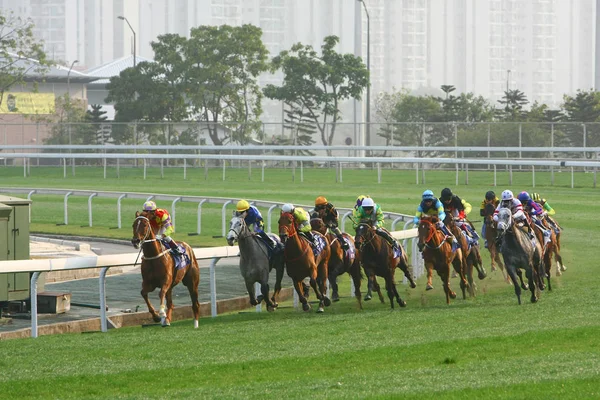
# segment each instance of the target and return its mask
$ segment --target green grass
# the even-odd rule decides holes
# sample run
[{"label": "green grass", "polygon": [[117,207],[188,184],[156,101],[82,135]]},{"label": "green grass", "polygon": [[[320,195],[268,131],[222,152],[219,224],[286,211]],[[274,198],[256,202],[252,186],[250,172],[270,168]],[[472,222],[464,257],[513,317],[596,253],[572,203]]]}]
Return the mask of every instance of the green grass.
[{"label": "green grass", "polygon": [[[408,307],[391,311],[388,304],[365,302],[363,311],[357,310],[355,299],[348,298],[349,284],[346,276],[341,281],[342,300],[328,308],[323,315],[298,311],[285,302],[274,314],[247,312],[202,319],[198,330],[191,329],[191,321],[176,322],[170,329],[130,327],[102,334],[71,334],[1,342],[0,387],[1,398],[287,398],[401,398],[472,399],[491,398],[534,399],[541,398],[584,399],[600,397],[600,310],[597,293],[599,286],[596,213],[598,194],[589,175],[578,174],[575,189],[570,189],[570,178],[557,175],[555,186],[540,185],[550,177],[536,172],[537,188],[558,212],[557,219],[564,227],[562,254],[568,269],[561,278],[553,277],[553,292],[544,291],[538,303],[532,305],[525,294],[523,305],[518,306],[512,286],[504,284],[498,271],[478,283],[478,296],[473,299],[456,299],[447,307],[438,277],[434,278],[435,289],[426,293],[422,277],[414,290],[400,284],[399,290]],[[226,181],[221,180],[222,170],[211,171],[206,181],[202,171],[188,170],[188,181],[183,181],[181,170],[166,170],[164,180],[155,169],[147,181],[140,180],[140,171],[121,169],[121,178],[102,180],[102,170],[78,168],[76,177],[62,178],[62,170],[32,170],[32,176],[24,179],[18,169],[0,168],[2,187],[70,188],[249,198],[310,204],[320,194],[340,206],[350,207],[359,193],[371,194],[385,210],[413,214],[423,189],[430,188],[437,193],[447,185],[474,205],[472,219],[477,220],[479,202],[491,185],[491,173],[470,173],[468,186],[454,186],[454,174],[435,170],[427,173],[428,185],[414,185],[414,172],[384,171],[382,184],[378,184],[375,170],[344,171],[344,183],[336,183],[333,171],[317,169],[306,170],[303,183],[291,181],[291,170],[266,171],[265,183],[260,182],[260,171],[255,170],[250,181],[247,170],[228,170]],[[71,226],[55,226],[62,221],[62,197],[33,195],[33,229],[37,231],[130,238],[131,233],[127,219],[122,230],[116,230],[115,201],[94,200],[94,228],[80,228],[87,223],[87,199],[69,199]],[[223,245],[225,240],[210,237],[220,233],[220,206],[203,216],[207,234],[188,238],[197,245]],[[178,204],[178,239],[195,230],[195,204]],[[513,191],[531,190],[531,173],[515,174]],[[124,214],[132,214],[141,204],[127,203]],[[484,261],[489,274],[489,255],[483,251]],[[499,185],[508,182],[507,174],[499,177]],[[456,291],[459,285],[455,278],[451,284]]]}]

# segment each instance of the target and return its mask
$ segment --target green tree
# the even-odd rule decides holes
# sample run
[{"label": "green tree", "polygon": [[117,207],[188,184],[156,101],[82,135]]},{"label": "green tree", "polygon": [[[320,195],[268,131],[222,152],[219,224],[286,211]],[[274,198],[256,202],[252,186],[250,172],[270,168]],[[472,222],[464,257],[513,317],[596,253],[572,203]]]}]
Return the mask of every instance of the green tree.
[{"label": "green tree", "polygon": [[443,110],[440,104],[434,97],[428,96],[424,97],[418,96],[414,96],[405,93],[400,96],[400,101],[396,103],[393,113],[394,120],[396,124],[394,132],[394,141],[405,146],[425,146],[431,144],[439,144],[430,140],[431,136],[435,134],[437,127],[434,123],[442,121]]},{"label": "green tree", "polygon": [[[24,20],[19,17],[15,17],[12,12],[6,12],[0,9],[0,106],[2,103],[6,92],[16,85],[25,85],[25,76],[30,73],[44,74],[48,69],[52,62],[46,58],[46,54],[43,50],[43,43],[35,39],[33,33],[33,22],[30,20]],[[34,85],[33,90],[37,90]]]},{"label": "green tree", "polygon": [[[562,109],[564,110],[565,120],[571,122],[585,123],[585,128],[586,146],[600,146],[600,127],[598,123],[600,120],[600,93],[593,90],[586,91],[578,90],[574,96],[564,95],[563,100]],[[568,143],[574,146],[583,146],[583,129],[581,125],[570,124],[566,126]]]},{"label": "green tree", "polygon": [[287,103],[296,103],[302,107],[314,122],[321,135],[321,140],[324,145],[331,145],[335,136],[336,124],[341,119],[340,102],[348,98],[360,99],[363,91],[369,83],[368,71],[361,58],[355,56],[351,54],[340,54],[335,49],[340,40],[337,36],[326,36],[319,55],[311,46],[299,43],[292,46],[290,50],[282,52],[272,60],[272,72],[282,69],[285,78],[281,86],[270,84],[265,87],[264,92],[267,97],[271,99],[281,100]]},{"label": "green tree", "polygon": [[523,92],[518,89],[508,90],[504,92],[504,96],[497,102],[504,106],[497,110],[497,116],[500,120],[513,122],[522,121],[526,118],[527,113],[523,109],[529,102],[524,92]]},{"label": "green tree", "polygon": [[91,110],[86,110],[86,118],[91,124],[90,128],[91,134],[95,136],[95,141],[91,143],[105,144],[110,141],[110,126],[103,123],[107,120],[107,112],[102,110],[102,105],[96,104],[91,104]]}]

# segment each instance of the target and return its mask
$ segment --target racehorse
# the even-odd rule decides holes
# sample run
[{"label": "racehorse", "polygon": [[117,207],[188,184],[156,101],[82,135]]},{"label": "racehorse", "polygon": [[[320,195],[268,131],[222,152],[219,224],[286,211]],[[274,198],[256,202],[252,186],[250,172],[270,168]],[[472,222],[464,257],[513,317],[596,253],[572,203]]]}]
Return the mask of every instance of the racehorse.
[{"label": "racehorse", "polygon": [[[185,250],[186,263],[184,267],[177,269],[170,249],[162,245],[161,241],[157,239],[146,213],[136,212],[133,224],[133,237],[131,241],[135,248],[141,248],[143,255],[141,264],[142,284],[141,293],[155,322],[161,322],[161,326],[170,326],[172,311],[174,307],[172,299],[172,289],[181,282],[187,287],[191,298],[194,317],[194,328],[198,328],[198,322],[200,306],[198,299],[198,288],[200,276],[198,264],[193,250],[186,242],[179,242]],[[147,295],[159,287],[160,309],[158,315]],[[165,311],[165,298],[166,300],[166,314]]]},{"label": "racehorse", "polygon": [[311,232],[325,242],[324,247],[319,254],[315,256],[307,238],[300,236],[295,226],[295,219],[292,213],[282,212],[278,222],[280,238],[285,245],[284,258],[288,275],[292,280],[302,306],[304,311],[309,311],[311,307],[305,296],[303,281],[306,277],[310,277],[310,284],[315,292],[319,302],[318,313],[324,312],[324,306],[328,306],[332,303],[326,295],[326,284],[328,277],[328,264],[331,251],[326,237],[317,232]]},{"label": "racehorse", "polygon": [[468,283],[465,278],[463,267],[463,256],[462,251],[459,247],[453,252],[452,245],[448,242],[445,234],[440,230],[436,229],[436,224],[438,220],[437,216],[422,216],[418,225],[418,247],[423,253],[423,257],[428,275],[426,291],[433,289],[432,282],[432,271],[435,269],[443,283],[447,304],[450,304],[450,298],[456,298],[456,293],[450,289],[450,265],[453,265],[455,271],[459,274],[461,281],[460,285],[463,293],[463,298],[466,298],[466,290]]},{"label": "racehorse", "polygon": [[521,304],[521,287],[517,280],[517,269],[524,269],[528,280],[528,287],[531,292],[531,302],[534,303],[538,301],[538,295],[536,291],[536,281],[539,282],[543,273],[542,250],[538,240],[533,244],[527,233],[522,231],[514,222],[511,211],[506,208],[501,208],[498,213],[497,233],[500,243],[500,251],[502,254],[507,272],[512,280],[518,300],[518,304]]},{"label": "racehorse", "polygon": [[553,253],[556,264],[556,275],[561,276],[566,267],[563,263],[562,257],[560,253],[560,228],[554,228],[547,220],[548,216],[544,217],[542,220],[542,224],[550,233],[550,241],[544,250],[544,263],[546,270],[546,274],[548,281],[549,290],[552,290],[550,282],[550,277],[552,265],[552,255]]},{"label": "racehorse", "polygon": [[[284,271],[284,262],[282,253],[275,254],[269,257],[269,250],[266,244],[255,234],[249,229],[243,217],[238,215],[234,210],[234,214],[230,221],[230,228],[226,238],[229,245],[233,245],[237,241],[239,246],[240,254],[240,270],[245,282],[246,288],[249,294],[250,304],[254,306],[258,304],[263,300],[266,302],[268,311],[274,311],[278,305],[276,300],[281,290],[281,283]],[[276,278],[273,296],[269,299],[269,287],[268,280],[270,272],[274,267],[276,271]],[[255,281],[261,284],[261,295],[255,298]],[[275,235],[269,235],[274,241],[279,242],[279,238]]]},{"label": "racehorse", "polygon": [[326,236],[330,244],[331,253],[328,264],[328,278],[332,291],[331,300],[334,302],[339,301],[339,294],[338,290],[337,277],[345,273],[349,273],[353,281],[355,296],[358,302],[360,310],[362,309],[361,286],[361,281],[363,277],[360,268],[360,261],[355,244],[354,239],[349,235],[345,233],[341,234],[348,243],[350,248],[347,252],[343,249],[336,235],[332,233],[327,233],[327,227],[321,218],[313,217],[310,222],[312,230],[320,233]]},{"label": "racehorse", "polygon": [[[417,287],[409,270],[406,252],[401,248],[402,254],[399,256],[395,256],[394,251],[388,244],[386,240],[376,233],[375,229],[368,223],[362,222],[357,225],[356,230],[355,243],[359,250],[360,260],[366,273],[370,280],[374,280],[376,275],[385,278],[386,289],[390,302],[391,308],[394,309],[394,298],[401,307],[406,307],[406,302],[400,298],[394,281],[395,269],[399,267],[409,281],[412,288]],[[380,294],[380,299],[383,303],[383,298]]]},{"label": "racehorse", "polygon": [[445,224],[459,242],[463,255],[463,269],[469,285],[469,293],[473,298],[475,295],[475,287],[473,279],[473,266],[478,270],[478,278],[481,280],[486,277],[486,273],[483,267],[480,254],[479,253],[479,247],[469,244],[467,236],[456,224],[454,219],[450,214],[446,214]]},{"label": "racehorse", "polygon": [[497,231],[495,222],[493,220],[493,215],[496,208],[493,204],[489,203],[484,206],[484,223],[486,230],[484,239],[486,240],[489,253],[490,251],[491,265],[491,270],[495,272],[497,263],[503,275],[504,279],[507,283],[511,283],[510,279],[507,273],[506,273],[504,265],[501,259],[499,250],[496,244]]}]

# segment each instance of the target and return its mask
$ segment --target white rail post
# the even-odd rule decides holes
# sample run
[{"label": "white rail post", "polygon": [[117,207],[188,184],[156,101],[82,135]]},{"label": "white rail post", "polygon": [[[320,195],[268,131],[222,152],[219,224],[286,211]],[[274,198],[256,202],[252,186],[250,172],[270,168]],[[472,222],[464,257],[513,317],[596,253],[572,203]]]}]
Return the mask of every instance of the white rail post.
[{"label": "white rail post", "polygon": [[176,228],[176,222],[175,224],[176,218],[176,203],[180,201],[181,199],[181,197],[177,197],[177,198],[173,200],[171,208],[172,212],[171,214],[172,216],[172,223],[175,230]]},{"label": "white rail post", "polygon": [[269,207],[267,215],[267,233],[271,233],[272,232],[271,227],[271,223],[272,219],[271,214],[272,216],[272,212],[275,208],[279,208],[279,204],[275,204],[270,207]]},{"label": "white rail post", "polygon": [[64,224],[67,225],[68,225],[68,197],[73,194],[70,191],[66,193],[64,199]]},{"label": "white rail post", "polygon": [[147,176],[147,163],[145,157],[143,160],[143,179],[146,180]]},{"label": "white rail post", "polygon": [[222,207],[222,237],[226,237],[227,231],[227,224],[226,213],[226,209],[229,204],[233,203],[233,200],[229,200],[225,202]]},{"label": "white rail post", "polygon": [[97,193],[93,193],[89,196],[88,201],[88,209],[89,223],[89,227],[92,227],[92,201],[93,197],[97,196]]},{"label": "white rail post", "polygon": [[121,229],[122,225],[121,220],[121,200],[127,196],[127,194],[123,194],[119,196],[117,202],[117,208],[118,229]]},{"label": "white rail post", "polygon": [[347,218],[351,215],[352,215],[352,211],[349,211],[343,214],[345,215],[342,216],[341,225],[341,230],[342,232],[346,232],[345,227],[345,223]]},{"label": "white rail post", "polygon": [[[29,200],[31,200],[31,196],[35,193],[36,193],[36,190],[33,190],[29,192],[27,198]],[[29,221],[31,224],[31,207],[29,207]]]},{"label": "white rail post", "polygon": [[202,206],[207,200],[208,199],[203,199],[198,203],[197,214],[197,234],[200,235],[201,233],[201,220]]},{"label": "white rail post", "polygon": [[187,159],[185,158],[182,160],[184,161],[183,172],[183,179],[186,180],[187,180]]},{"label": "white rail post", "polygon": [[37,302],[37,283],[40,273],[41,272],[33,272],[30,282],[31,311],[31,337],[36,338],[38,337],[38,316],[37,309],[38,311]]},{"label": "white rail post", "polygon": [[99,279],[99,292],[100,308],[100,312],[101,332],[107,332],[107,325],[106,302],[106,289],[105,291],[106,274],[109,268],[104,266],[100,272]]},{"label": "white rail post", "polygon": [[220,258],[213,258],[210,263],[210,287],[211,295],[210,293],[211,299],[211,316],[216,318],[217,314],[217,305],[216,282],[216,274],[215,267]]},{"label": "white rail post", "polygon": [[66,169],[67,169],[66,164],[66,158],[62,158],[63,164],[63,178],[67,179],[66,178],[67,176]]},{"label": "white rail post", "polygon": [[[261,284],[257,282],[255,284],[255,297],[257,297],[257,294],[261,294]],[[261,312],[262,310],[261,303],[258,303],[255,308],[256,312]],[[268,299],[264,299],[265,302],[269,300]]]}]

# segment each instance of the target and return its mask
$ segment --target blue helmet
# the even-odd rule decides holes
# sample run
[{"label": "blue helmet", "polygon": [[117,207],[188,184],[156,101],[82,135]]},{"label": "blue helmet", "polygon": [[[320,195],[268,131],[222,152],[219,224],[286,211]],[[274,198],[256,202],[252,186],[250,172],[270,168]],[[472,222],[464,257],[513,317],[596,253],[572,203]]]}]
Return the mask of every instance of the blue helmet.
[{"label": "blue helmet", "polygon": [[427,190],[423,192],[422,197],[423,200],[432,200],[434,199],[434,195],[433,191],[429,190]]},{"label": "blue helmet", "polygon": [[526,203],[530,201],[531,199],[529,193],[525,191],[524,191],[520,193],[519,194],[517,198],[522,203]]}]

